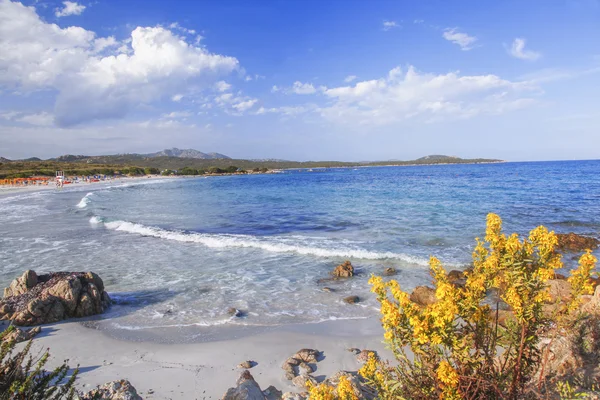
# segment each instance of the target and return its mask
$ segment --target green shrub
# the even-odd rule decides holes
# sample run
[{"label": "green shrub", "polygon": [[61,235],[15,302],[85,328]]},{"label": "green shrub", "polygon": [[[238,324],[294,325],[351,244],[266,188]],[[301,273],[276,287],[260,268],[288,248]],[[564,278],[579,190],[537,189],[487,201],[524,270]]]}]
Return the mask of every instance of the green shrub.
[{"label": "green shrub", "polygon": [[15,343],[6,339],[8,335],[15,329],[11,326],[0,335],[0,400],[47,400],[74,399],[76,394],[74,383],[78,372],[77,368],[65,382],[70,369],[66,362],[51,371],[43,370],[50,354],[46,350],[36,361],[29,353],[31,349],[32,341],[30,340],[21,351],[15,352]]}]

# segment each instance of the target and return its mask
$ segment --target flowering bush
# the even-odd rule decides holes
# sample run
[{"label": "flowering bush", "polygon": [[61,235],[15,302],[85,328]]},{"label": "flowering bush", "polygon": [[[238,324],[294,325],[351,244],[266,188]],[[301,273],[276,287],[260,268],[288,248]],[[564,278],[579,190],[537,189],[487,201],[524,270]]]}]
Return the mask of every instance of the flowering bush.
[{"label": "flowering bush", "polygon": [[[385,282],[381,277],[374,276],[369,280],[380,304],[385,341],[396,356],[395,366],[371,357],[358,372],[375,389],[380,399],[518,399],[537,396],[536,391],[544,378],[543,372],[534,380],[534,374],[542,368],[545,358],[539,345],[541,335],[551,327],[559,324],[568,325],[579,306],[580,295],[592,293],[590,274],[598,260],[588,251],[584,254],[568,280],[572,289],[570,300],[557,302],[549,309],[548,281],[556,276],[554,271],[563,267],[561,256],[555,250],[557,239],[554,233],[541,226],[531,231],[528,238],[520,239],[517,234],[507,236],[501,232],[502,221],[498,215],[488,214],[485,241],[478,240],[473,255],[473,267],[465,273],[466,279],[464,286],[452,284],[438,259],[431,257],[430,268],[435,287],[436,303],[422,307],[412,302],[396,281]],[[500,304],[509,309],[513,315],[503,327],[499,323]],[[500,300],[494,303],[489,300],[493,291]]]}]

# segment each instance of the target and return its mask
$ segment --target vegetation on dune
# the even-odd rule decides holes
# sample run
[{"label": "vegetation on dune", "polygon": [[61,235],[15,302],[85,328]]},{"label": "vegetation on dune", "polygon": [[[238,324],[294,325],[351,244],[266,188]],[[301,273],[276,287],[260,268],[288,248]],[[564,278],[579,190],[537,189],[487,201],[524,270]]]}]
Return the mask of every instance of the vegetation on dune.
[{"label": "vegetation on dune", "polygon": [[45,400],[74,399],[76,395],[74,384],[78,370],[72,371],[69,378],[70,367],[65,363],[51,371],[43,370],[49,358],[49,351],[44,352],[39,358],[35,359],[30,353],[32,340],[27,343],[21,351],[15,351],[15,342],[7,339],[14,328],[12,326],[0,334],[0,400]]},{"label": "vegetation on dune", "polygon": [[[385,332],[384,339],[396,358],[393,364],[371,356],[359,371],[359,375],[376,390],[380,399],[486,399],[569,398],[580,397],[567,381],[553,379],[555,372],[548,368],[550,346],[541,346],[541,339],[554,340],[563,332],[589,328],[589,323],[581,324],[580,300],[582,295],[592,293],[591,273],[598,260],[588,251],[581,256],[578,268],[572,271],[568,281],[572,289],[572,296],[566,301],[549,304],[548,281],[555,277],[555,270],[563,267],[561,255],[555,251],[558,242],[555,234],[541,226],[530,232],[529,237],[522,240],[515,234],[508,236],[501,232],[501,218],[494,214],[488,215],[485,241],[478,240],[473,255],[473,269],[466,273],[465,285],[453,285],[439,260],[432,256],[429,268],[435,284],[436,303],[423,307],[413,303],[395,280],[385,282],[381,277],[373,276],[370,282],[381,306],[381,321]],[[356,395],[348,390],[347,383],[341,381],[336,388],[324,385],[310,386],[311,399],[357,399]],[[498,319],[500,303],[510,309],[514,316],[503,327]],[[488,294],[494,291],[499,299],[490,305]]]}]

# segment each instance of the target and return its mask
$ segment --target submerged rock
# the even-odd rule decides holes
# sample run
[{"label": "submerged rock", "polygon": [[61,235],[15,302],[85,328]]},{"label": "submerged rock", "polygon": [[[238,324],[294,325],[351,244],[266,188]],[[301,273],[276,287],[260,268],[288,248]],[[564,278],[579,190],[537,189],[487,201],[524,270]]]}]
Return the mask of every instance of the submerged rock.
[{"label": "submerged rock", "polygon": [[240,317],[244,316],[244,312],[236,308],[232,307],[231,307],[227,310],[227,314],[230,316],[235,317]]},{"label": "submerged rock", "polygon": [[592,237],[584,236],[576,234],[572,232],[567,234],[556,234],[558,241],[558,249],[563,251],[574,252],[581,252],[589,249],[594,250],[598,248],[600,244],[600,240]]},{"label": "submerged rock", "polygon": [[260,387],[248,370],[244,370],[241,374],[236,383],[237,387],[228,389],[226,393],[223,395],[222,400],[264,400],[267,398],[260,388]]},{"label": "submerged rock", "polygon": [[79,396],[81,400],[144,400],[138,394],[136,390],[128,380],[120,380],[107,383],[85,394]]},{"label": "submerged rock", "polygon": [[350,261],[345,261],[345,262],[337,266],[332,273],[333,276],[339,278],[346,278],[354,276],[354,269]]},{"label": "submerged rock", "polygon": [[392,276],[397,274],[397,270],[395,268],[391,267],[388,267],[384,269],[383,275],[386,276]]},{"label": "submerged rock", "polygon": [[437,300],[435,294],[435,289],[425,286],[417,286],[411,294],[410,296],[410,300],[418,305],[422,306],[426,306],[432,304],[434,304]]},{"label": "submerged rock", "polygon": [[360,298],[357,296],[349,296],[345,298],[344,297],[343,301],[348,304],[355,304],[359,302],[360,302]]},{"label": "submerged rock", "polygon": [[0,319],[11,320],[17,325],[28,326],[56,322],[73,317],[85,317],[101,313],[110,306],[110,298],[104,290],[104,286],[100,277],[92,272],[60,272],[38,275],[33,271],[29,270],[20,277],[14,280],[9,287],[4,290],[4,297],[0,302]]}]

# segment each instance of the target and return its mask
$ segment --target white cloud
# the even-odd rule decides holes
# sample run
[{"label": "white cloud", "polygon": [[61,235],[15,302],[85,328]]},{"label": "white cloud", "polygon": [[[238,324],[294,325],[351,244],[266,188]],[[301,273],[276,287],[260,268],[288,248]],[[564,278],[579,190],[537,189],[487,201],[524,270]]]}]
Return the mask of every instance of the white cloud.
[{"label": "white cloud", "polygon": [[409,119],[420,118],[425,122],[449,119],[468,118],[483,114],[497,114],[531,105],[535,100],[523,94],[536,88],[528,82],[514,82],[502,79],[495,75],[460,76],[457,71],[438,75],[418,72],[414,67],[410,66],[404,71],[398,67],[393,69],[383,78],[358,82],[354,85],[331,88],[325,88],[323,93],[334,102],[317,110],[322,116],[332,121],[343,124],[359,124],[382,125]]},{"label": "white cloud", "polygon": [[460,46],[462,51],[467,51],[472,49],[474,47],[472,46],[477,40],[477,38],[469,35],[463,32],[459,32],[456,28],[447,28],[443,33],[443,38],[451,42]]},{"label": "white cloud", "polygon": [[357,76],[353,75],[351,75],[347,76],[344,80],[344,82],[349,83],[357,79]]},{"label": "white cloud", "polygon": [[301,106],[286,106],[269,108],[261,107],[256,111],[256,115],[261,115],[270,113],[275,114],[280,114],[286,116],[294,116],[315,110],[317,107],[313,105],[303,105]]},{"label": "white cloud", "polygon": [[86,8],[86,6],[79,4],[75,2],[67,1],[63,1],[63,9],[56,9],[55,14],[56,17],[61,17],[73,15],[80,15]]},{"label": "white cloud", "polygon": [[191,116],[192,114],[191,112],[187,111],[174,111],[170,113],[166,113],[162,115],[162,118],[169,119],[179,119],[183,118],[184,119]]},{"label": "white cloud", "polygon": [[240,112],[244,112],[252,108],[257,101],[257,99],[249,99],[251,100],[242,101],[236,104],[231,105],[233,108]]},{"label": "white cloud", "polygon": [[394,28],[398,28],[400,26],[395,22],[397,21],[392,21],[384,20],[382,26],[383,24],[383,28],[381,28],[385,31],[388,31]]},{"label": "white cloud", "polygon": [[[22,92],[50,89],[57,93],[54,113],[56,123],[61,126],[68,126],[96,119],[119,118],[125,116],[133,107],[177,95],[193,81],[198,86],[207,87],[215,82],[217,78],[238,68],[238,59],[211,53],[206,48],[194,46],[164,27],[138,27],[133,30],[129,40],[122,42],[125,49],[114,49],[114,42],[109,38],[96,38],[95,33],[79,27],[64,28],[42,21],[33,7],[26,7],[20,3],[2,0],[0,6],[0,86]],[[95,53],[100,48],[110,53],[100,57]]]},{"label": "white cloud", "polygon": [[421,24],[425,22],[423,19],[416,19],[412,22],[415,24]]},{"label": "white cloud", "polygon": [[509,51],[509,54],[516,58],[525,60],[534,61],[541,57],[541,53],[525,49],[526,41],[524,38],[516,38],[513,42],[511,47]]},{"label": "white cloud", "polygon": [[171,100],[175,102],[179,102],[183,99],[184,95],[182,94],[176,94],[171,97]]},{"label": "white cloud", "polygon": [[274,85],[271,89],[271,92],[274,93],[275,93],[281,90],[278,86]]},{"label": "white cloud", "polygon": [[31,125],[40,126],[49,126],[53,125],[54,120],[54,116],[47,112],[40,112],[42,113],[24,115],[16,119],[16,121],[26,123]]},{"label": "white cloud", "polygon": [[103,38],[103,37],[95,39],[93,45],[94,46],[93,51],[94,53],[98,53],[108,48],[110,48],[121,44],[112,36],[108,36],[110,37]]},{"label": "white cloud", "polygon": [[220,92],[224,92],[230,89],[231,87],[231,85],[224,81],[218,81],[215,85],[216,90]]},{"label": "white cloud", "polygon": [[302,95],[305,94],[312,94],[316,93],[317,89],[310,83],[304,83],[297,81],[293,83],[291,90],[293,93]]}]

